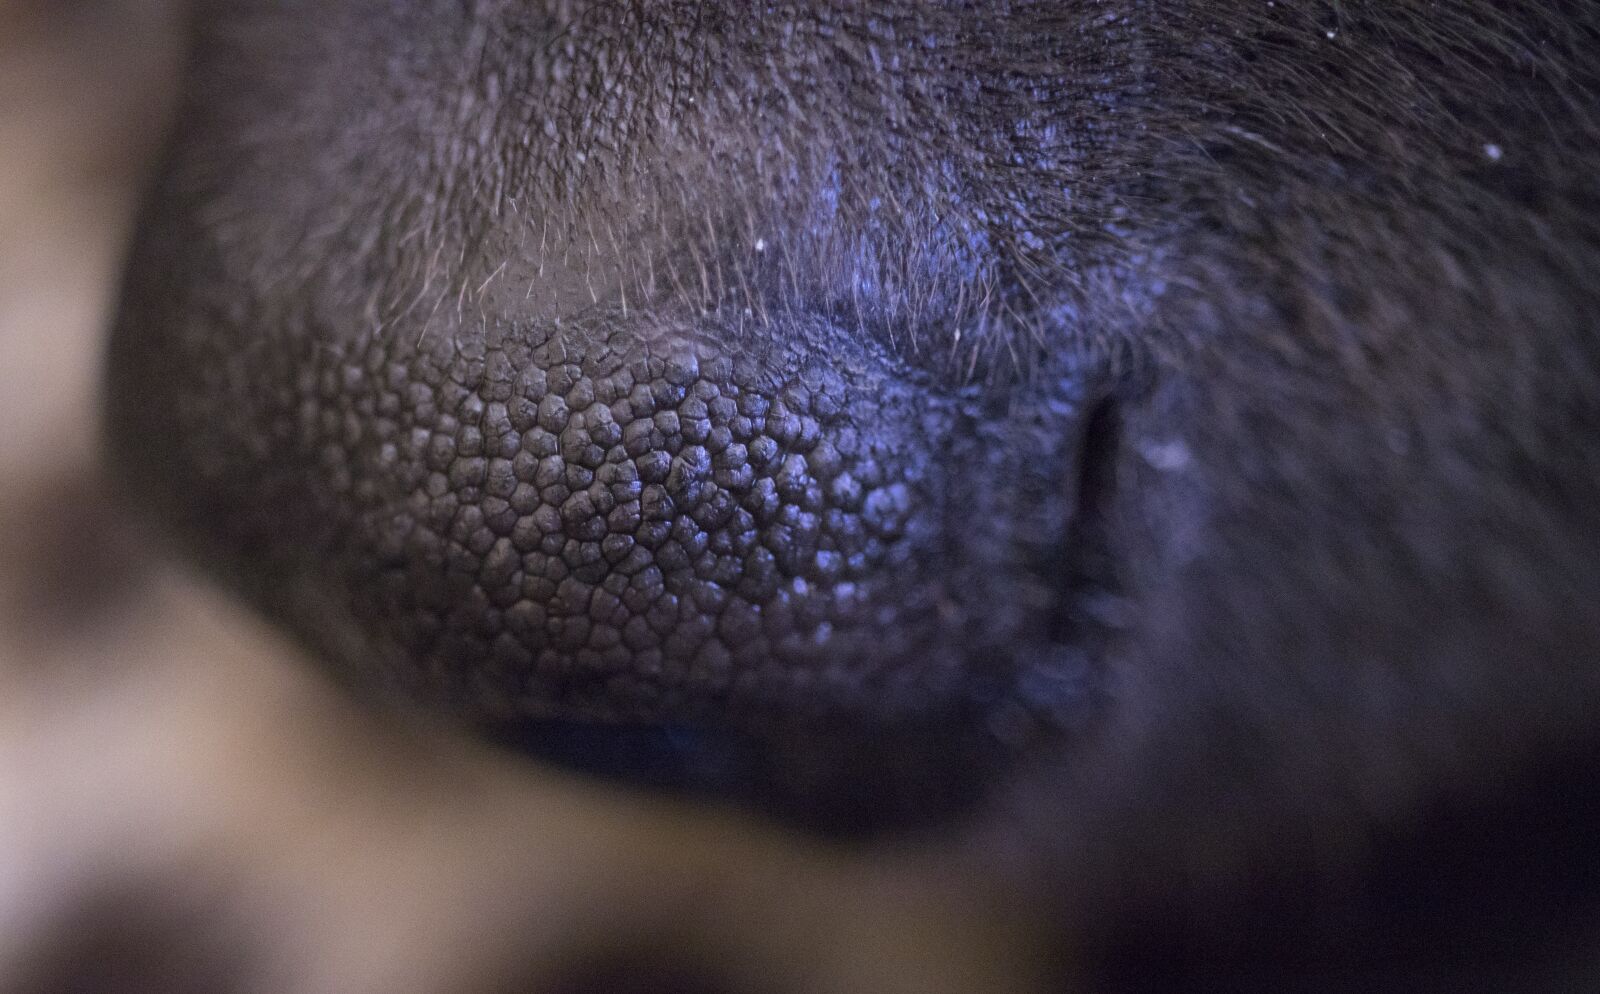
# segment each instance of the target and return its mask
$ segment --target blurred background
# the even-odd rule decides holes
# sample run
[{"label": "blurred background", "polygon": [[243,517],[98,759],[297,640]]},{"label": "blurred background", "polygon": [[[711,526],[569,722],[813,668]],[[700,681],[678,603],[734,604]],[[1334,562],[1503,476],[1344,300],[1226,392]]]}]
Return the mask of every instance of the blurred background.
[{"label": "blurred background", "polygon": [[93,436],[92,403],[99,338],[136,189],[161,136],[173,85],[179,41],[179,10],[173,0],[0,0],[0,351],[0,465],[9,499],[17,486],[82,467],[90,457]]},{"label": "blurred background", "polygon": [[100,348],[140,187],[158,153],[181,58],[182,12],[176,0],[0,0],[0,994],[108,991],[731,991],[995,991],[1022,988],[1031,958],[1019,925],[936,851],[832,852],[731,817],[596,789],[358,709],[319,681],[275,633],[174,561],[128,516],[95,464]]}]

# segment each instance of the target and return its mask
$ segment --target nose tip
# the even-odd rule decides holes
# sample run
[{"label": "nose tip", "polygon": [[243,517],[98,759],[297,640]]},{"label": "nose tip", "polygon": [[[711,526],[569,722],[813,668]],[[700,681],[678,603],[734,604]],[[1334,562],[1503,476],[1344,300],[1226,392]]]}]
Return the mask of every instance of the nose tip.
[{"label": "nose tip", "polygon": [[[216,424],[182,434],[214,451],[190,455],[194,475],[228,513],[205,524],[236,555],[269,548],[276,597],[302,590],[287,610],[304,626],[355,631],[348,666],[396,690],[487,720],[529,715],[632,721],[672,720],[725,711],[869,710],[876,715],[949,697],[959,680],[960,653],[936,640],[944,534],[939,447],[957,420],[953,402],[823,323],[761,332],[615,318],[413,342],[395,336],[260,355],[255,384],[227,385],[248,395],[200,402],[248,410],[250,445],[219,438]],[[281,534],[286,519],[298,526],[292,543]]]},{"label": "nose tip", "polygon": [[[438,639],[432,651],[452,660],[486,661],[520,676],[507,697],[539,697],[560,714],[643,721],[684,715],[732,700],[793,710],[797,699],[881,708],[888,665],[913,649],[933,581],[918,570],[937,540],[926,434],[950,416],[859,348],[824,355],[767,344],[807,338],[792,333],[753,345],[698,329],[652,329],[647,339],[623,326],[543,333],[486,347],[481,376],[460,373],[472,356],[420,361],[418,375],[459,412],[432,425],[428,472],[405,482],[408,529],[393,536],[402,570],[462,558],[461,587],[439,587],[409,608]],[[932,664],[921,676],[921,693],[932,692],[940,680]],[[480,617],[460,617],[463,592]]]},{"label": "nose tip", "polygon": [[1013,660],[1055,637],[1049,616],[1061,606],[1040,549],[1057,547],[1070,513],[1076,406],[1020,403],[989,411],[982,391],[957,391],[818,316],[797,314],[756,326],[630,312],[456,334],[354,336],[325,329],[280,330],[249,348],[234,337],[160,334],[165,304],[136,296],[125,310],[112,382],[112,449],[233,580],[309,641],[353,683],[452,717],[542,754],[560,754],[584,722],[641,730],[610,765],[627,775],[654,763],[663,783],[724,795],[755,792],[761,806],[791,811],[825,795],[847,808],[897,815],[944,805],[978,781],[994,750],[987,714],[1007,695]]}]

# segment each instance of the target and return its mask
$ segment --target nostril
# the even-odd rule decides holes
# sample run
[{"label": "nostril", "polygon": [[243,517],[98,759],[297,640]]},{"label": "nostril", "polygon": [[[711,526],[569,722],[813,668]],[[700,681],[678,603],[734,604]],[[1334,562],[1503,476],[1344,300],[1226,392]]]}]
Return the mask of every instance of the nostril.
[{"label": "nostril", "polygon": [[1123,452],[1123,405],[1116,382],[1075,378],[1040,386],[1014,401],[1006,416],[977,413],[958,461],[966,470],[951,481],[951,519],[944,529],[956,545],[951,558],[966,580],[954,585],[950,614],[969,619],[965,624],[984,664],[972,668],[967,684],[977,717],[1007,755],[1023,752],[1044,739],[1070,734],[1097,704],[1099,661],[1113,627],[1099,606],[1117,601],[1120,582],[1113,553],[1112,513],[1117,497],[1117,464]]},{"label": "nostril", "polygon": [[1062,643],[1083,642],[1090,629],[1098,629],[1113,620],[1106,610],[1092,610],[1096,605],[1103,607],[1118,594],[1119,580],[1112,551],[1112,514],[1118,485],[1117,461],[1123,449],[1125,432],[1121,407],[1113,395],[1100,400],[1089,410],[1081,429],[1075,486],[1075,506],[1057,560],[1040,565],[1044,575],[1054,577],[1058,586],[1060,610],[1054,612],[1053,637]]}]

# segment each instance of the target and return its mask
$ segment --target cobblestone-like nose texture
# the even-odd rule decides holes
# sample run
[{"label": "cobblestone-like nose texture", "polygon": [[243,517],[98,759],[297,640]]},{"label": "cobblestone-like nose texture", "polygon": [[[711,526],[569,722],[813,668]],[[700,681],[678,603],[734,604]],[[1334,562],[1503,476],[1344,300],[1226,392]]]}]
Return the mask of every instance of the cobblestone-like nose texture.
[{"label": "cobblestone-like nose texture", "polygon": [[[634,319],[409,340],[378,333],[359,343],[305,329],[242,348],[235,335],[193,319],[169,338],[129,333],[149,326],[135,300],[125,313],[112,379],[113,444],[133,476],[154,484],[170,514],[246,589],[331,658],[345,677],[586,765],[631,775],[666,752],[688,756],[655,779],[741,793],[750,785],[803,807],[851,796],[876,813],[897,810],[886,789],[947,794],[980,777],[997,738],[1029,734],[1012,696],[1020,660],[1053,644],[1059,625],[1064,530],[1073,513],[1070,405],[1025,430],[851,342],[821,321],[796,321],[780,335]],[[649,731],[644,744],[600,757],[610,739],[549,733],[595,721]]]},{"label": "cobblestone-like nose texture", "polygon": [[[298,459],[316,459],[335,515],[349,518],[332,548],[349,577],[356,615],[426,668],[415,675],[428,695],[442,692],[492,716],[550,711],[639,720],[691,715],[733,699],[794,709],[796,683],[832,706],[896,710],[897,699],[932,699],[955,677],[954,660],[914,640],[935,633],[939,583],[915,574],[936,555],[928,461],[911,442],[949,422],[953,414],[859,362],[831,364],[772,355],[730,355],[681,335],[654,349],[627,332],[549,331],[518,342],[446,344],[410,355],[376,341],[359,354],[327,359],[298,379],[286,441]],[[923,658],[914,678],[897,665],[915,651]]]}]

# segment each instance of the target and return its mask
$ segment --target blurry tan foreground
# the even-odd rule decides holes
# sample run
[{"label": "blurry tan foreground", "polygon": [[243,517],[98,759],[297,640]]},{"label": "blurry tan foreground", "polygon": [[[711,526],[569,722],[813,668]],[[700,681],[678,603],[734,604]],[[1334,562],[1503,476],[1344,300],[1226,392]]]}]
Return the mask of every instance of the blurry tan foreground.
[{"label": "blurry tan foreground", "polygon": [[[1012,926],[966,881],[925,853],[829,853],[745,824],[595,789],[362,713],[328,690],[259,622],[134,535],[94,476],[95,396],[99,347],[140,172],[158,141],[176,53],[176,16],[164,0],[0,0],[0,994],[76,991],[444,992],[547,990],[588,963],[606,970],[688,956],[728,991],[995,991],[1019,988],[1024,956]],[[617,990],[615,975],[585,989]]]}]

